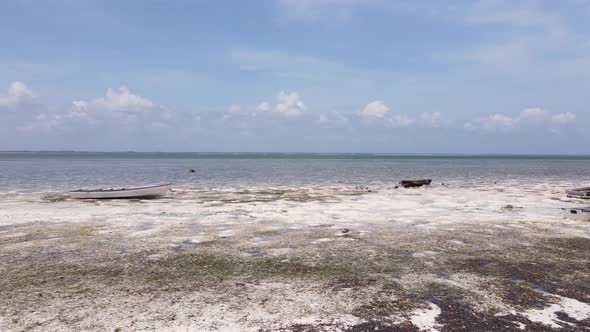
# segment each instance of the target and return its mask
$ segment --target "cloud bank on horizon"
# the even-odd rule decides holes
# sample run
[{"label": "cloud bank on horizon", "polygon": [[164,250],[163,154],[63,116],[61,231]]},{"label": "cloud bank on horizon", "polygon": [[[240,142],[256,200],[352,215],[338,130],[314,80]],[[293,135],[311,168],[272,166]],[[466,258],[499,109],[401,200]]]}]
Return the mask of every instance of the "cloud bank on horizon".
[{"label": "cloud bank on horizon", "polygon": [[120,2],[53,3],[11,2],[0,14],[0,32],[6,48],[0,56],[0,150],[32,150],[243,151],[357,152],[472,153],[590,153],[590,114],[586,90],[590,82],[590,1],[527,1],[481,0],[446,3],[368,0],[270,0],[253,3],[217,2]]}]

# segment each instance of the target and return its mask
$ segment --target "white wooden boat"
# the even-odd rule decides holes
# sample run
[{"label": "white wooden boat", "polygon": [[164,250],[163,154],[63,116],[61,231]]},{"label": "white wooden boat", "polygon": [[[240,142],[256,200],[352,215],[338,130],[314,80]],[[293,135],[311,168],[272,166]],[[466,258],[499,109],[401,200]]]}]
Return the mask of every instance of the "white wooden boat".
[{"label": "white wooden boat", "polygon": [[153,198],[163,196],[168,194],[170,182],[165,184],[160,184],[151,186],[128,188],[91,189],[80,189],[69,192],[70,197],[77,199],[110,199],[133,198]]},{"label": "white wooden boat", "polygon": [[588,208],[562,208],[563,217],[565,218],[583,221],[590,221],[590,207],[586,207]]},{"label": "white wooden boat", "polygon": [[574,198],[590,199],[590,187],[586,187],[584,188],[579,188],[568,190],[566,190],[566,193],[567,197]]}]

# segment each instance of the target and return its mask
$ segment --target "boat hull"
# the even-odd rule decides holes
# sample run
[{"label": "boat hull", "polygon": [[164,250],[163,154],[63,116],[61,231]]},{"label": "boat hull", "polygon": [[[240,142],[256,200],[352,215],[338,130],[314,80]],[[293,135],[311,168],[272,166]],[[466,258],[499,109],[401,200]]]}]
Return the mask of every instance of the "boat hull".
[{"label": "boat hull", "polygon": [[109,189],[85,190],[70,191],[70,197],[77,199],[114,199],[137,198],[154,198],[164,196],[169,192],[169,184],[145,187],[131,188]]},{"label": "boat hull", "polygon": [[562,208],[562,213],[564,218],[572,219],[576,220],[585,221],[590,221],[590,207],[586,208]]},{"label": "boat hull", "polygon": [[590,187],[585,187],[587,188],[579,188],[568,190],[566,192],[567,197],[573,198],[590,199]]},{"label": "boat hull", "polygon": [[417,180],[403,180],[399,182],[399,186],[400,185],[405,188],[416,188],[418,187],[430,185],[432,181],[431,179],[419,179]]}]

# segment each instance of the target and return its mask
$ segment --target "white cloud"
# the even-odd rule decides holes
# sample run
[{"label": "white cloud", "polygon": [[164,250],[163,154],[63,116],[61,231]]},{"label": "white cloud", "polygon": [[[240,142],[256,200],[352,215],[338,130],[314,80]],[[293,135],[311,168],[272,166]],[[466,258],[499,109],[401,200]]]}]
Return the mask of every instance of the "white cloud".
[{"label": "white cloud", "polygon": [[528,120],[541,121],[547,118],[547,112],[543,109],[538,107],[534,107],[530,108],[527,108],[522,111],[519,115],[519,120]]},{"label": "white cloud", "polygon": [[576,114],[569,112],[561,113],[553,115],[542,108],[538,107],[531,107],[523,110],[515,117],[511,117],[506,115],[497,113],[465,124],[463,129],[470,130],[483,129],[492,131],[499,130],[505,130],[520,127],[526,127],[532,125],[538,128],[546,127],[549,131],[555,125],[563,125],[571,123],[576,120]]},{"label": "white cloud", "polygon": [[276,111],[287,116],[297,116],[301,115],[306,111],[306,107],[296,92],[292,92],[288,93],[281,90],[277,98],[278,99],[276,107]]},{"label": "white cloud", "polygon": [[403,127],[407,127],[415,122],[415,120],[405,115],[393,115],[386,120],[386,125],[393,128]]},{"label": "white cloud", "polygon": [[440,125],[442,115],[440,112],[436,112],[430,113],[431,112],[426,112],[421,114],[421,120],[425,123],[431,126],[436,127]]},{"label": "white cloud", "polygon": [[86,101],[87,100],[78,100],[72,102],[74,109],[85,111],[87,110],[94,111],[128,112],[142,112],[157,107],[152,101],[138,95],[134,94],[125,86],[122,86],[115,90],[111,88],[107,89],[105,96]]},{"label": "white cloud", "polygon": [[342,125],[347,124],[349,120],[347,117],[336,111],[330,111],[332,112],[324,113],[320,114],[317,123],[325,125],[327,124],[332,125]]},{"label": "white cloud", "polygon": [[331,114],[333,118],[334,118],[336,122],[345,123],[346,123],[349,121],[348,117],[347,117],[343,115],[339,112],[332,112]]},{"label": "white cloud", "polygon": [[534,122],[538,124],[546,124],[544,125],[552,124],[565,125],[573,122],[576,120],[576,116],[574,113],[570,112],[561,113],[552,115],[548,112],[543,109],[538,107],[528,108],[522,111],[517,119],[519,121],[525,124],[529,123]]},{"label": "white cloud", "polygon": [[33,98],[37,95],[29,89],[24,83],[17,81],[12,83],[8,90],[8,94],[17,98],[24,99],[28,99]]},{"label": "white cloud", "polygon": [[390,108],[383,102],[379,100],[376,100],[366,105],[360,112],[361,116],[367,119],[378,118],[384,118],[390,110]]},{"label": "white cloud", "polygon": [[488,126],[497,127],[511,127],[514,125],[514,121],[511,117],[501,114],[494,114],[484,119],[484,123]]},{"label": "white cloud", "polygon": [[233,104],[228,107],[228,112],[231,113],[238,113],[242,110],[241,106],[236,104]]},{"label": "white cloud", "polygon": [[173,119],[174,113],[168,109],[149,100],[133,93],[124,85],[117,89],[108,89],[103,97],[99,97],[89,100],[74,100],[68,109],[57,111],[46,110],[36,115],[34,119],[19,128],[20,132],[37,133],[66,132],[83,128],[105,128],[109,130],[121,132],[123,131],[144,130],[152,131],[165,126]]},{"label": "white cloud", "polygon": [[291,117],[303,115],[307,109],[301,98],[297,92],[290,92],[280,91],[277,95],[277,101],[274,105],[269,102],[265,101],[260,102],[256,107],[256,112],[252,113],[255,118],[257,113],[273,113],[280,114],[284,116]]},{"label": "white cloud", "polygon": [[478,127],[471,122],[468,122],[464,124],[464,129],[470,131],[476,130],[477,128]]},{"label": "white cloud", "polygon": [[318,121],[318,123],[323,124],[327,123],[329,122],[329,118],[324,114],[320,114]]},{"label": "white cloud", "polygon": [[14,81],[9,87],[6,95],[0,95],[0,109],[12,109],[16,108],[20,105],[32,100],[38,96],[23,83],[19,81]]},{"label": "white cloud", "polygon": [[391,114],[390,108],[384,102],[379,100],[375,100],[364,107],[360,112],[361,118],[368,120],[380,120],[386,126],[392,128],[405,127],[411,125],[416,121],[414,119],[406,115],[400,114]]},{"label": "white cloud", "polygon": [[469,122],[464,125],[464,129],[470,130],[483,129],[491,131],[502,130],[507,130],[512,128],[515,124],[515,120],[511,117],[501,114],[497,113],[477,120],[473,122]]},{"label": "white cloud", "polygon": [[67,112],[55,114],[44,113],[40,113],[35,116],[33,121],[18,127],[17,130],[24,133],[33,134],[45,134],[72,126],[77,121],[82,121],[88,124],[92,125],[96,124],[95,120],[91,118],[87,112],[80,110],[72,109]]},{"label": "white cloud", "polygon": [[261,102],[257,107],[257,111],[262,112],[267,112],[271,110],[271,107],[269,103],[267,102]]},{"label": "white cloud", "polygon": [[551,120],[553,123],[560,124],[568,124],[574,122],[576,119],[576,115],[570,112],[565,112],[567,113],[562,113],[552,116]]}]

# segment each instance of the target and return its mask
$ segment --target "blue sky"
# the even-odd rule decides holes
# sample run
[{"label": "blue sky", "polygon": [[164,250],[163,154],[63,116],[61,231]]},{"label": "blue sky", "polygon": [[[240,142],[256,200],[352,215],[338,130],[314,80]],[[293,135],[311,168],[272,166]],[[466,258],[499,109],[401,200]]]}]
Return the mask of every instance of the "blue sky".
[{"label": "blue sky", "polygon": [[381,0],[139,1],[10,0],[0,4],[0,150],[31,149],[61,149],[115,151],[255,151],[437,153],[547,153],[590,154],[590,117],[588,88],[590,84],[590,0],[537,1],[472,0],[440,1]]}]

